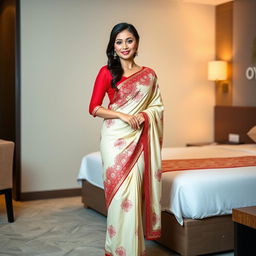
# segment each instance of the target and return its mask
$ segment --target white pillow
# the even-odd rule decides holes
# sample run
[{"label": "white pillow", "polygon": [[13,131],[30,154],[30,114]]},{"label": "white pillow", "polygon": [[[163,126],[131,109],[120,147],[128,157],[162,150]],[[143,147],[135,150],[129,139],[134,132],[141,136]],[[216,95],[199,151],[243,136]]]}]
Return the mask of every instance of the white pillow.
[{"label": "white pillow", "polygon": [[256,126],[252,127],[248,132],[247,134],[255,143],[256,141]]}]

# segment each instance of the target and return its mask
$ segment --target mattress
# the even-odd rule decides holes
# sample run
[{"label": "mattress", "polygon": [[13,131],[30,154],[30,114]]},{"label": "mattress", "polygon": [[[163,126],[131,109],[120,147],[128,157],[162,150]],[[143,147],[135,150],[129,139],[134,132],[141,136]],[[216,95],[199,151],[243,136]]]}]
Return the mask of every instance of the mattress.
[{"label": "mattress", "polygon": [[[201,219],[212,216],[230,214],[234,208],[256,205],[256,166],[250,166],[246,167],[224,168],[218,168],[166,172],[162,174],[162,195],[161,204],[163,210],[173,213],[179,223],[183,226],[183,218]],[[181,159],[204,158],[234,157],[247,156],[256,156],[256,144],[244,144],[242,145],[215,145],[196,147],[183,147],[163,148],[162,153],[162,159]],[[103,189],[103,182],[102,177],[103,171],[102,166],[101,157],[99,152],[94,152],[83,157],[78,177],[78,181],[85,179],[92,184]]]}]

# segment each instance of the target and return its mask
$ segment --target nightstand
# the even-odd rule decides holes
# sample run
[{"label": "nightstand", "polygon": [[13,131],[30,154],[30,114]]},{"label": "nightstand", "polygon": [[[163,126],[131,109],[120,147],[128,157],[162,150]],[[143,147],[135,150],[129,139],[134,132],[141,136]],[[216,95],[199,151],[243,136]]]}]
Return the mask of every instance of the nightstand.
[{"label": "nightstand", "polygon": [[255,245],[256,237],[256,206],[252,206],[250,207],[246,207],[242,208],[232,209],[232,219],[234,223],[234,248],[235,256],[249,256],[256,255],[256,243]]}]

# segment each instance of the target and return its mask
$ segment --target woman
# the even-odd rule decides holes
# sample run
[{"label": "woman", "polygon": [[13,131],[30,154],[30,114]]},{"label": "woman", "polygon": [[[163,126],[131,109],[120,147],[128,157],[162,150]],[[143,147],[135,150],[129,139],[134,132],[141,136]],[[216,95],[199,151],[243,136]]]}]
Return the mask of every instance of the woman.
[{"label": "woman", "polygon": [[[133,25],[125,23],[119,23],[112,30],[107,49],[108,65],[101,68],[95,82],[89,109],[91,115],[104,118],[101,134],[101,140],[100,149],[103,161],[104,175],[104,185],[106,204],[108,210],[105,255],[110,256],[140,256],[145,255],[144,235],[142,224],[142,213],[145,198],[146,224],[146,230],[145,234],[147,239],[155,239],[159,237],[161,224],[160,218],[161,214],[160,204],[161,180],[161,155],[163,111],[163,106],[155,72],[151,68],[138,66],[134,60],[138,50],[139,36]],[[107,109],[101,106],[105,93],[107,93],[110,101]]]}]

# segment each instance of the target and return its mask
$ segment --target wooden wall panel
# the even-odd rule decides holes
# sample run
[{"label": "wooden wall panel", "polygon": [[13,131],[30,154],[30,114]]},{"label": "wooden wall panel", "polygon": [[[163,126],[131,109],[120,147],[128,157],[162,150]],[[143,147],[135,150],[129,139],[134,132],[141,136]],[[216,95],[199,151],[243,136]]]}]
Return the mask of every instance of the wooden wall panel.
[{"label": "wooden wall panel", "polygon": [[8,1],[0,1],[0,61],[0,138],[14,141],[15,137],[15,15],[14,0]]},{"label": "wooden wall panel", "polygon": [[216,35],[215,39],[216,51],[216,60],[223,60],[228,61],[228,92],[223,92],[221,85],[218,83],[215,84],[215,95],[216,99],[215,104],[218,105],[227,105],[232,106],[232,93],[233,89],[232,82],[232,72],[233,50],[233,2],[230,2],[216,6],[216,24],[215,31]]},{"label": "wooden wall panel", "polygon": [[0,139],[10,140],[15,142],[14,162],[13,183],[13,195],[16,200],[19,199],[20,193],[21,174],[20,165],[20,49],[20,45],[19,26],[20,28],[19,9],[20,4],[19,0],[1,0],[0,3]]}]

